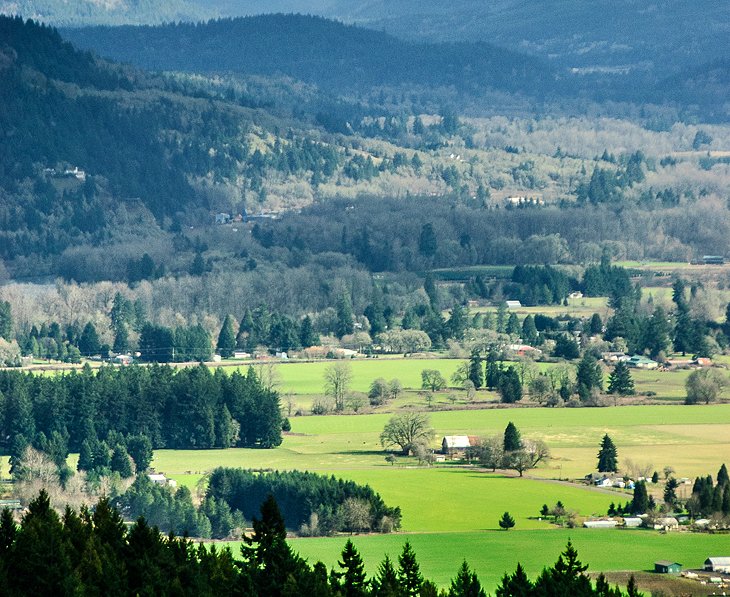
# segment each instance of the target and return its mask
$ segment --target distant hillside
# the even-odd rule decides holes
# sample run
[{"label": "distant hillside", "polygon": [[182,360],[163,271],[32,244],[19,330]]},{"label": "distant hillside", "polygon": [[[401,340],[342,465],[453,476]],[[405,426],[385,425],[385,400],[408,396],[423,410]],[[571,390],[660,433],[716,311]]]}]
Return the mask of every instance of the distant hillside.
[{"label": "distant hillside", "polygon": [[412,85],[454,87],[459,90],[477,92],[494,89],[542,94],[555,90],[555,77],[550,68],[538,60],[482,42],[476,43],[419,44],[404,42],[381,32],[350,26],[316,17],[297,15],[268,15],[258,17],[218,20],[199,25],[175,24],[152,27],[100,27],[64,30],[64,36],[80,47],[94,50],[103,56],[154,70],[172,70],[194,72],[226,72],[267,75],[283,74],[328,88],[339,90],[362,90],[383,86]]},{"label": "distant hillside", "polygon": [[366,0],[355,2],[348,0],[79,0],[0,0],[0,12],[19,14],[66,26],[145,24],[257,15],[276,12],[318,15],[391,33],[399,38],[430,42],[483,41],[538,56],[564,67],[589,68],[628,68],[667,72],[729,56],[727,25],[730,21],[730,3],[716,0],[663,0],[656,2],[637,0],[493,0],[487,2],[456,0],[447,3],[435,0]]},{"label": "distant hillside", "polygon": [[20,0],[0,0],[0,15],[18,15],[58,26],[71,26],[105,24],[153,24],[169,22],[202,20],[214,16],[207,8],[198,6],[191,0]]}]

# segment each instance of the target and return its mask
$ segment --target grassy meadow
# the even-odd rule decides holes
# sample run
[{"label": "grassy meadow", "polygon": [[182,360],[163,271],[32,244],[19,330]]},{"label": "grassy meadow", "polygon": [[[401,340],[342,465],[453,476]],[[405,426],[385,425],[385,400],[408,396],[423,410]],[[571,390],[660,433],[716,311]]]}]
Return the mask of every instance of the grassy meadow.
[{"label": "grassy meadow", "polygon": [[[434,448],[445,434],[467,433],[486,436],[501,433],[509,420],[515,422],[524,437],[543,438],[550,447],[554,458],[522,478],[449,463],[421,467],[412,459],[398,458],[393,466],[385,462],[378,437],[389,413],[292,418],[292,433],[286,435],[283,444],[275,450],[234,449],[210,451],[156,450],[153,466],[194,490],[206,472],[217,466],[311,470],[367,483],[380,493],[388,504],[399,505],[404,515],[401,533],[386,536],[366,535],[353,537],[372,574],[386,553],[395,559],[407,538],[413,544],[424,574],[444,587],[465,557],[490,591],[504,574],[521,561],[532,576],[554,561],[570,537],[592,571],[648,570],[656,559],[672,559],[697,568],[709,554],[730,552],[730,535],[660,534],[652,531],[559,529],[538,517],[542,503],[551,506],[559,500],[582,516],[605,513],[609,503],[630,501],[629,491],[596,489],[558,479],[579,478],[595,469],[599,441],[604,433],[609,433],[617,446],[621,463],[628,459],[661,472],[664,466],[672,466],[680,478],[716,472],[723,461],[730,461],[730,405],[695,406],[643,405],[586,409],[498,408],[431,412],[431,423],[435,430]],[[336,566],[345,537],[293,539],[293,545],[305,558]],[[497,520],[506,509],[516,520],[516,528],[507,532],[498,530]],[[663,484],[656,485],[652,493],[662,492]],[[678,494],[689,491],[689,486],[681,486]]]},{"label": "grassy meadow", "polygon": [[[533,580],[545,566],[554,564],[569,539],[576,545],[581,560],[589,566],[589,573],[619,570],[653,570],[653,563],[660,558],[681,562],[686,568],[700,567],[709,554],[730,552],[730,535],[662,534],[650,531],[626,530],[555,529],[550,531],[514,530],[503,531],[412,534],[408,535],[355,536],[351,539],[363,556],[369,574],[376,574],[377,566],[387,553],[394,561],[401,551],[404,541],[408,539],[414,547],[423,574],[441,586],[447,586],[464,558],[477,573],[484,587],[491,594],[505,572],[514,572],[517,562],[521,562]],[[292,540],[293,547],[312,562],[321,560],[329,567],[335,567],[345,542],[343,537],[328,538],[305,538]]]}]

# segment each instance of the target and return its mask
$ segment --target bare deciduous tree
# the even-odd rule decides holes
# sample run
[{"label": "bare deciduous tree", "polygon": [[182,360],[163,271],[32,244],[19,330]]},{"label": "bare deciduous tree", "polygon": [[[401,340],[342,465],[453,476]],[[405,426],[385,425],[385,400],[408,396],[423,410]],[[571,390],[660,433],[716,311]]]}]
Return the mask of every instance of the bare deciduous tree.
[{"label": "bare deciduous tree", "polygon": [[325,394],[334,400],[336,411],[342,411],[345,406],[345,401],[352,379],[352,368],[350,364],[345,362],[337,362],[326,367],[324,373],[325,387],[324,385]]}]

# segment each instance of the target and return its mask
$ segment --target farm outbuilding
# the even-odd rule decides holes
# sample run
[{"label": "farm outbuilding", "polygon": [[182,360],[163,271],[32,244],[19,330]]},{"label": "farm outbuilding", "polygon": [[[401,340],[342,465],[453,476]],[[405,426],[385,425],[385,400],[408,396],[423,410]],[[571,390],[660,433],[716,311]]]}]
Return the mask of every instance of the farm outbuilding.
[{"label": "farm outbuilding", "polygon": [[475,436],[457,435],[455,436],[445,436],[442,440],[442,453],[453,459],[458,459],[467,457],[471,457],[478,444],[478,438]]},{"label": "farm outbuilding", "polygon": [[584,528],[595,529],[610,529],[615,528],[619,523],[615,520],[588,520],[583,523]]},{"label": "farm outbuilding", "polygon": [[662,560],[655,562],[655,573],[671,574],[677,574],[681,573],[682,569],[682,565],[679,563],[666,560]]},{"label": "farm outbuilding", "polygon": [[704,570],[710,572],[726,572],[730,571],[730,557],[708,557],[704,563]]}]

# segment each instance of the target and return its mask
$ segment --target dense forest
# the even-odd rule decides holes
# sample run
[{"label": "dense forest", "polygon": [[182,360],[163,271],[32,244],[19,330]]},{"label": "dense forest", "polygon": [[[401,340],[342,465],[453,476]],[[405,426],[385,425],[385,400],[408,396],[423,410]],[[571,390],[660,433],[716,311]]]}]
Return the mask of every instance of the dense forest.
[{"label": "dense forest", "polygon": [[330,534],[334,532],[392,531],[400,528],[401,516],[399,507],[387,507],[381,497],[368,486],[362,486],[352,482],[307,472],[269,472],[216,468],[210,475],[206,497],[227,504],[233,511],[239,511],[249,520],[255,516],[261,503],[271,494],[279,505],[287,528],[309,535]]},{"label": "dense forest", "polygon": [[221,370],[215,373],[203,366],[178,370],[156,365],[151,367],[103,368],[93,373],[88,366],[81,371],[55,376],[41,376],[12,371],[0,371],[0,395],[2,399],[2,435],[4,448],[17,458],[30,443],[41,449],[49,437],[59,444],[55,449],[61,453],[78,452],[86,441],[93,446],[110,436],[144,435],[154,448],[198,449],[237,446],[270,448],[280,444],[282,422],[277,394],[264,388],[252,369],[245,375],[238,373],[226,376]]},{"label": "dense forest", "polygon": [[461,91],[475,92],[490,88],[544,95],[556,90],[553,72],[538,60],[484,43],[427,45],[404,42],[388,35],[319,18],[300,15],[266,15],[258,17],[219,20],[201,24],[172,24],[161,27],[121,27],[65,30],[64,35],[80,47],[94,50],[105,57],[153,70],[162,70],[270,75],[281,73],[338,92],[376,87],[415,85],[431,87],[454,87]]},{"label": "dense forest", "polygon": [[[436,597],[440,594],[436,584],[423,577],[414,549],[406,542],[396,563],[386,557],[373,578],[367,578],[364,561],[351,540],[346,542],[338,567],[330,572],[321,561],[311,565],[297,554],[287,542],[285,524],[275,500],[270,496],[261,506],[259,515],[253,519],[253,532],[244,536],[240,560],[236,560],[229,547],[194,545],[188,538],[163,535],[142,517],[128,529],[119,514],[104,498],[92,510],[85,508],[78,513],[69,507],[61,518],[51,507],[48,495],[42,492],[30,505],[20,525],[16,525],[9,510],[5,509],[0,517],[0,579],[7,595],[36,594],[71,595],[80,593],[118,595],[247,595],[274,597],[308,595],[326,597],[409,595]],[[617,587],[610,587],[602,574],[594,582],[585,573],[588,567],[579,560],[577,552],[570,542],[553,567],[546,568],[534,581],[529,580],[519,563],[514,573],[505,575],[495,593],[501,597],[539,597],[558,594],[579,597],[603,596],[620,597],[625,594]],[[445,594],[451,597],[486,596],[477,576],[464,561]],[[627,587],[629,597],[640,597],[632,576]]]},{"label": "dense forest", "polygon": [[[581,143],[573,145],[558,121],[469,120],[457,115],[441,97],[383,89],[350,97],[337,96],[282,78],[184,75],[180,73],[158,76],[104,62],[65,43],[54,29],[0,16],[3,40],[1,124],[8,143],[1,144],[0,277],[37,279],[59,275],[76,281],[121,280],[131,283],[238,273],[266,291],[272,278],[304,276],[315,289],[338,268],[346,279],[370,272],[420,272],[444,265],[594,263],[608,244],[617,256],[687,260],[702,254],[727,252],[725,159],[712,154],[713,148],[722,148],[728,135],[722,127],[675,126],[670,133],[624,124],[599,138],[580,127]],[[380,34],[302,17],[288,17],[304,31],[333,31],[348,38],[380,40]],[[203,26],[168,26],[172,36],[183,30],[202,40],[212,30],[251,29],[251,22],[226,20]],[[628,132],[636,138],[636,149],[613,152]],[[215,213],[222,214],[224,225],[213,226]],[[268,17],[261,22],[270,25],[282,17]]]}]

